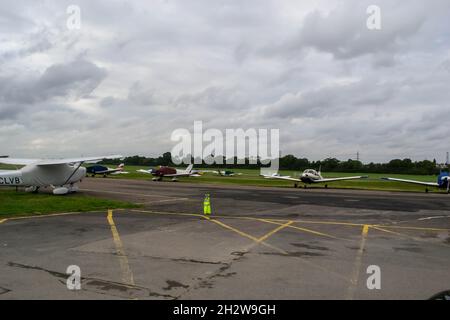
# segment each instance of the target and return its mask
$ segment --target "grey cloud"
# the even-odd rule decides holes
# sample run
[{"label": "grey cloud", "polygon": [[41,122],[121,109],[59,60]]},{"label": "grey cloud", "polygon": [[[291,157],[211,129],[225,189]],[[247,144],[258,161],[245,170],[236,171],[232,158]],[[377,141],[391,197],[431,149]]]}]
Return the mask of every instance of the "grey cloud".
[{"label": "grey cloud", "polygon": [[34,78],[13,76],[0,78],[0,80],[3,84],[0,88],[0,102],[3,104],[31,104],[41,102],[56,97],[64,97],[69,96],[76,99],[88,96],[96,88],[106,75],[106,71],[90,62],[82,60],[78,60],[67,64],[60,64],[49,66],[41,76]]},{"label": "grey cloud", "polygon": [[306,16],[298,39],[298,46],[309,46],[332,54],[339,59],[347,59],[370,53],[383,53],[396,51],[407,48],[401,44],[418,32],[425,19],[423,8],[412,1],[406,5],[402,2],[383,1],[376,3],[381,9],[381,30],[369,30],[366,26],[367,15],[366,8],[373,3],[371,1],[346,1],[327,14],[317,11],[312,12]]},{"label": "grey cloud", "polygon": [[304,92],[299,92],[294,94],[290,93],[284,95],[275,103],[264,108],[264,116],[270,117],[287,118],[306,118],[327,117],[334,116],[338,114],[351,115],[355,110],[355,108],[362,108],[368,106],[378,106],[385,103],[393,96],[394,92],[393,88],[396,84],[384,83],[378,83],[367,80],[346,84],[337,84]]},{"label": "grey cloud", "polygon": [[83,60],[79,60],[66,64],[60,64],[49,67],[38,81],[35,87],[36,89],[43,98],[48,98],[54,96],[61,96],[72,95],[76,98],[86,97],[88,95],[95,89],[106,76],[106,70],[97,66],[91,62]]}]

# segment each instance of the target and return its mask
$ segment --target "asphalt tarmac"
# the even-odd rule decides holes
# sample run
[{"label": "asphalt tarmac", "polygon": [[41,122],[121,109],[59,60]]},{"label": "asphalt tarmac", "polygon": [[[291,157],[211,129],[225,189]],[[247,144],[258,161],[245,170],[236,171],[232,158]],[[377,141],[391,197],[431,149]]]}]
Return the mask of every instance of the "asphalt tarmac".
[{"label": "asphalt tarmac", "polygon": [[[206,185],[185,183],[89,178],[82,182],[81,192],[93,196],[131,201],[143,205],[140,209],[82,213],[65,213],[40,217],[0,220],[0,299],[299,299],[426,299],[439,292],[450,289],[450,196],[443,194],[402,193],[323,189],[299,189]],[[66,283],[69,276],[66,271],[71,264],[81,269],[81,290],[68,290]],[[212,217],[203,216],[203,198],[206,192],[211,195]]]}]

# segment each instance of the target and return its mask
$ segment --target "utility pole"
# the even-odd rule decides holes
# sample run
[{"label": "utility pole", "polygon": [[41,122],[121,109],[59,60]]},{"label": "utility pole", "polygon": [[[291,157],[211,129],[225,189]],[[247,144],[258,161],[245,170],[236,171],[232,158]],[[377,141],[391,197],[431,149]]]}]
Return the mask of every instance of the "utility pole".
[{"label": "utility pole", "polygon": [[449,152],[446,152],[446,163],[444,163],[448,166],[450,164],[449,161]]},{"label": "utility pole", "polygon": [[357,159],[356,159],[359,163],[360,159],[359,150],[358,152],[357,150]]}]

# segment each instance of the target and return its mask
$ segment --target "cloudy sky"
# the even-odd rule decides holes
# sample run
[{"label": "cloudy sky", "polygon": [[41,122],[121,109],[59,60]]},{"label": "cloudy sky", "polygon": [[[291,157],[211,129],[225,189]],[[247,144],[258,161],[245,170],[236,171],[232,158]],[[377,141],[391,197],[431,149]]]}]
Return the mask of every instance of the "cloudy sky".
[{"label": "cloudy sky", "polygon": [[[317,159],[333,156],[343,159],[355,158],[358,150],[364,162],[389,160],[393,158],[436,159],[443,162],[450,145],[450,0],[356,0],[332,1],[267,0],[225,1],[221,0],[85,1],[40,1],[0,0],[0,153],[18,157],[72,156],[117,153],[128,155],[156,155],[172,149],[171,132],[178,128],[192,129],[194,120],[202,120],[205,128],[280,128],[281,153]],[[381,7],[381,30],[368,30],[366,8],[372,4]],[[67,7],[73,4],[81,8],[81,29],[67,28]]]}]

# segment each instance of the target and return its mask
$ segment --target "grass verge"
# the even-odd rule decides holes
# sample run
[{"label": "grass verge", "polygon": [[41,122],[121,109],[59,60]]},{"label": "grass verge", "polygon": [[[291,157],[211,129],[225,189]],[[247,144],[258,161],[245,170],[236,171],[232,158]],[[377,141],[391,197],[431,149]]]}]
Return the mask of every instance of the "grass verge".
[{"label": "grass verge", "polygon": [[5,189],[7,190],[0,190],[0,219],[22,216],[39,215],[54,213],[73,212],[82,212],[104,210],[108,209],[129,208],[139,208],[140,206],[132,203],[98,198],[76,193],[63,196],[56,196],[51,194],[37,193],[39,194],[26,193],[22,191],[17,192],[14,190]]}]

